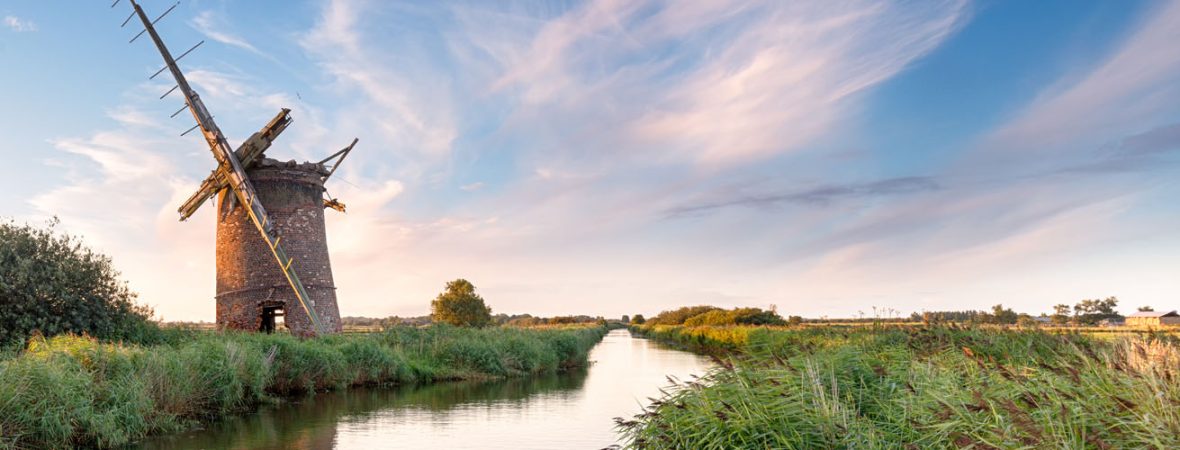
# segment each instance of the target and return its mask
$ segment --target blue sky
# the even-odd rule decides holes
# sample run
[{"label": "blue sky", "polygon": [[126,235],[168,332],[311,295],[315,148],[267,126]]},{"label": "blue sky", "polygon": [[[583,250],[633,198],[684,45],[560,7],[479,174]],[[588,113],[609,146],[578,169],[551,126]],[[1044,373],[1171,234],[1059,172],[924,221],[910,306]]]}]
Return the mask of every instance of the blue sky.
[{"label": "blue sky", "polygon": [[[420,315],[447,280],[465,276],[475,283],[497,313],[645,315],[684,304],[767,307],[811,317],[857,315],[860,311],[987,308],[999,302],[1034,314],[1085,298],[1119,296],[1124,312],[1142,305],[1180,309],[1180,185],[1180,3],[1160,1],[926,2],[739,2],[599,1],[573,2],[185,1],[158,25],[175,54],[205,39],[206,43],[181,64],[234,145],[286,106],[296,120],[267,154],[282,159],[319,159],[359,137],[359,145],[328,188],[351,207],[348,214],[329,214],[329,240],[343,315]],[[141,298],[167,320],[213,320],[213,209],[179,224],[175,210],[213,166],[198,136],[179,137],[192,119],[167,117],[182,105],[177,95],[157,100],[172,84],[146,78],[161,66],[147,39],[126,44],[139,28],[119,28],[130,7],[7,0],[0,2],[0,154],[0,216],[38,224],[56,214],[67,229],[112,258]],[[172,2],[145,0],[150,15],[164,11]]]}]

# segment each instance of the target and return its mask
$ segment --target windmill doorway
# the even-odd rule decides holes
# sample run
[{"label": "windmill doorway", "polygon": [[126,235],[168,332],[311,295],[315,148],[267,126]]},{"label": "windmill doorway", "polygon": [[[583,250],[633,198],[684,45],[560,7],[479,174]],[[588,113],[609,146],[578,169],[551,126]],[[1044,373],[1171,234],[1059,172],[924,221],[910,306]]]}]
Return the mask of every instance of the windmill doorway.
[{"label": "windmill doorway", "polygon": [[280,325],[285,325],[283,322],[284,312],[282,306],[263,306],[261,314],[261,322],[259,331],[268,334],[274,333]]}]

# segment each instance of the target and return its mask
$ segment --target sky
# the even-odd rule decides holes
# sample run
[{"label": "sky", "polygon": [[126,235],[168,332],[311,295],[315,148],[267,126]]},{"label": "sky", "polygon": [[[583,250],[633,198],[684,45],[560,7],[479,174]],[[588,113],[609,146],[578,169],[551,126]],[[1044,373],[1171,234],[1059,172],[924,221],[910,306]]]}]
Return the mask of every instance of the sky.
[{"label": "sky", "polygon": [[[175,55],[203,40],[180,64],[234,147],[286,106],[295,120],[267,153],[278,159],[319,160],[359,137],[359,144],[326,187],[350,208],[346,214],[327,211],[328,239],[341,313],[350,316],[421,316],[448,279],[467,278],[497,313],[620,315],[657,312],[683,305],[776,307],[783,315],[842,317],[928,310],[986,309],[997,303],[1034,314],[1089,298],[1118,297],[1124,314],[1140,306],[1180,309],[1180,17],[1180,1],[703,1],[614,0],[559,2],[230,1],[185,0],[157,25]],[[168,117],[184,104],[165,78],[147,79],[163,64],[148,39],[127,43],[141,27],[120,25],[130,12],[129,3],[0,0],[0,217],[39,225],[57,216],[60,228],[110,257],[135,292],[165,320],[214,320],[214,209],[207,206],[183,224],[175,211],[215,165],[208,151],[186,114]],[[153,17],[175,2],[143,0]]]}]

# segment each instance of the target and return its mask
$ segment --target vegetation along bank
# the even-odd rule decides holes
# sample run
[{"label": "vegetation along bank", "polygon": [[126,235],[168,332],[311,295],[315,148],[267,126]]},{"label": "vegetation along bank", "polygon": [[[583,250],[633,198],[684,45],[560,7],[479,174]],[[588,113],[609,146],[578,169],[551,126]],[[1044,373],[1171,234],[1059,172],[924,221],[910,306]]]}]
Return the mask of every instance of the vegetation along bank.
[{"label": "vegetation along bank", "polygon": [[250,409],[285,396],[364,385],[397,384],[519,376],[586,366],[589,349],[601,339],[606,327],[591,326],[537,329],[509,328],[467,328],[439,325],[424,328],[395,327],[379,333],[338,335],[303,341],[288,335],[275,335],[163,330],[158,345],[123,345],[70,334],[48,338],[32,337],[22,352],[8,352],[0,362],[0,448],[66,448],[80,446],[113,447],[123,445],[150,434],[178,431],[199,422]]},{"label": "vegetation along bank", "polygon": [[67,448],[83,446],[116,447],[150,434],[170,432],[288,396],[363,385],[382,385],[521,376],[585,366],[589,350],[606,333],[606,323],[552,326],[543,328],[493,327],[489,309],[470,282],[456,279],[432,304],[433,327],[392,326],[375,333],[328,336],[304,341],[287,334],[270,335],[216,332],[158,326],[115,271],[110,259],[87,248],[78,238],[56,232],[56,221],[43,228],[0,220],[0,324],[0,448]]},{"label": "vegetation along bank", "polygon": [[677,380],[668,393],[632,419],[615,419],[630,448],[682,448],[705,449],[756,448],[806,449],[817,448],[849,449],[854,448],[941,449],[1089,448],[1098,449],[1144,448],[1165,449],[1180,448],[1180,349],[1175,338],[1164,334],[1142,334],[1110,339],[1077,334],[995,328],[944,326],[890,327],[787,327],[646,325],[634,327],[637,333],[697,349],[729,352],[716,368],[700,379]]}]

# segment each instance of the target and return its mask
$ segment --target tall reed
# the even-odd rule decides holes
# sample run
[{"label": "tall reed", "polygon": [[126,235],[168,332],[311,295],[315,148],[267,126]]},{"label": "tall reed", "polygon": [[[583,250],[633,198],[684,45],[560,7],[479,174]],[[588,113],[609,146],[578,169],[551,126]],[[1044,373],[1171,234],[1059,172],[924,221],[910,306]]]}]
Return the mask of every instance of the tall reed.
[{"label": "tall reed", "polygon": [[627,439],[629,448],[691,448],[698,449],[763,448],[903,449],[1124,448],[1180,448],[1180,349],[1173,338],[1155,335],[1131,336],[1115,340],[1094,339],[1077,333],[1056,335],[1034,331],[947,328],[866,328],[788,329],[758,328],[721,330],[670,328],[644,330],[651,336],[683,343],[737,349],[700,380],[678,380],[665,397],[657,400],[643,413],[631,419],[617,418],[619,430]]},{"label": "tall reed", "polygon": [[254,408],[262,402],[272,402],[284,396],[357,386],[507,377],[557,371],[567,367],[584,366],[589,349],[600,340],[606,329],[595,327],[538,330],[509,328],[466,329],[443,326],[423,328],[397,327],[381,333],[331,336],[308,341],[284,335],[174,331],[158,337],[159,345],[108,344],[88,337],[65,335],[48,338],[33,336],[22,353],[6,353],[0,361],[0,448],[68,448],[80,446],[119,447],[149,434],[177,431],[195,423]]}]

